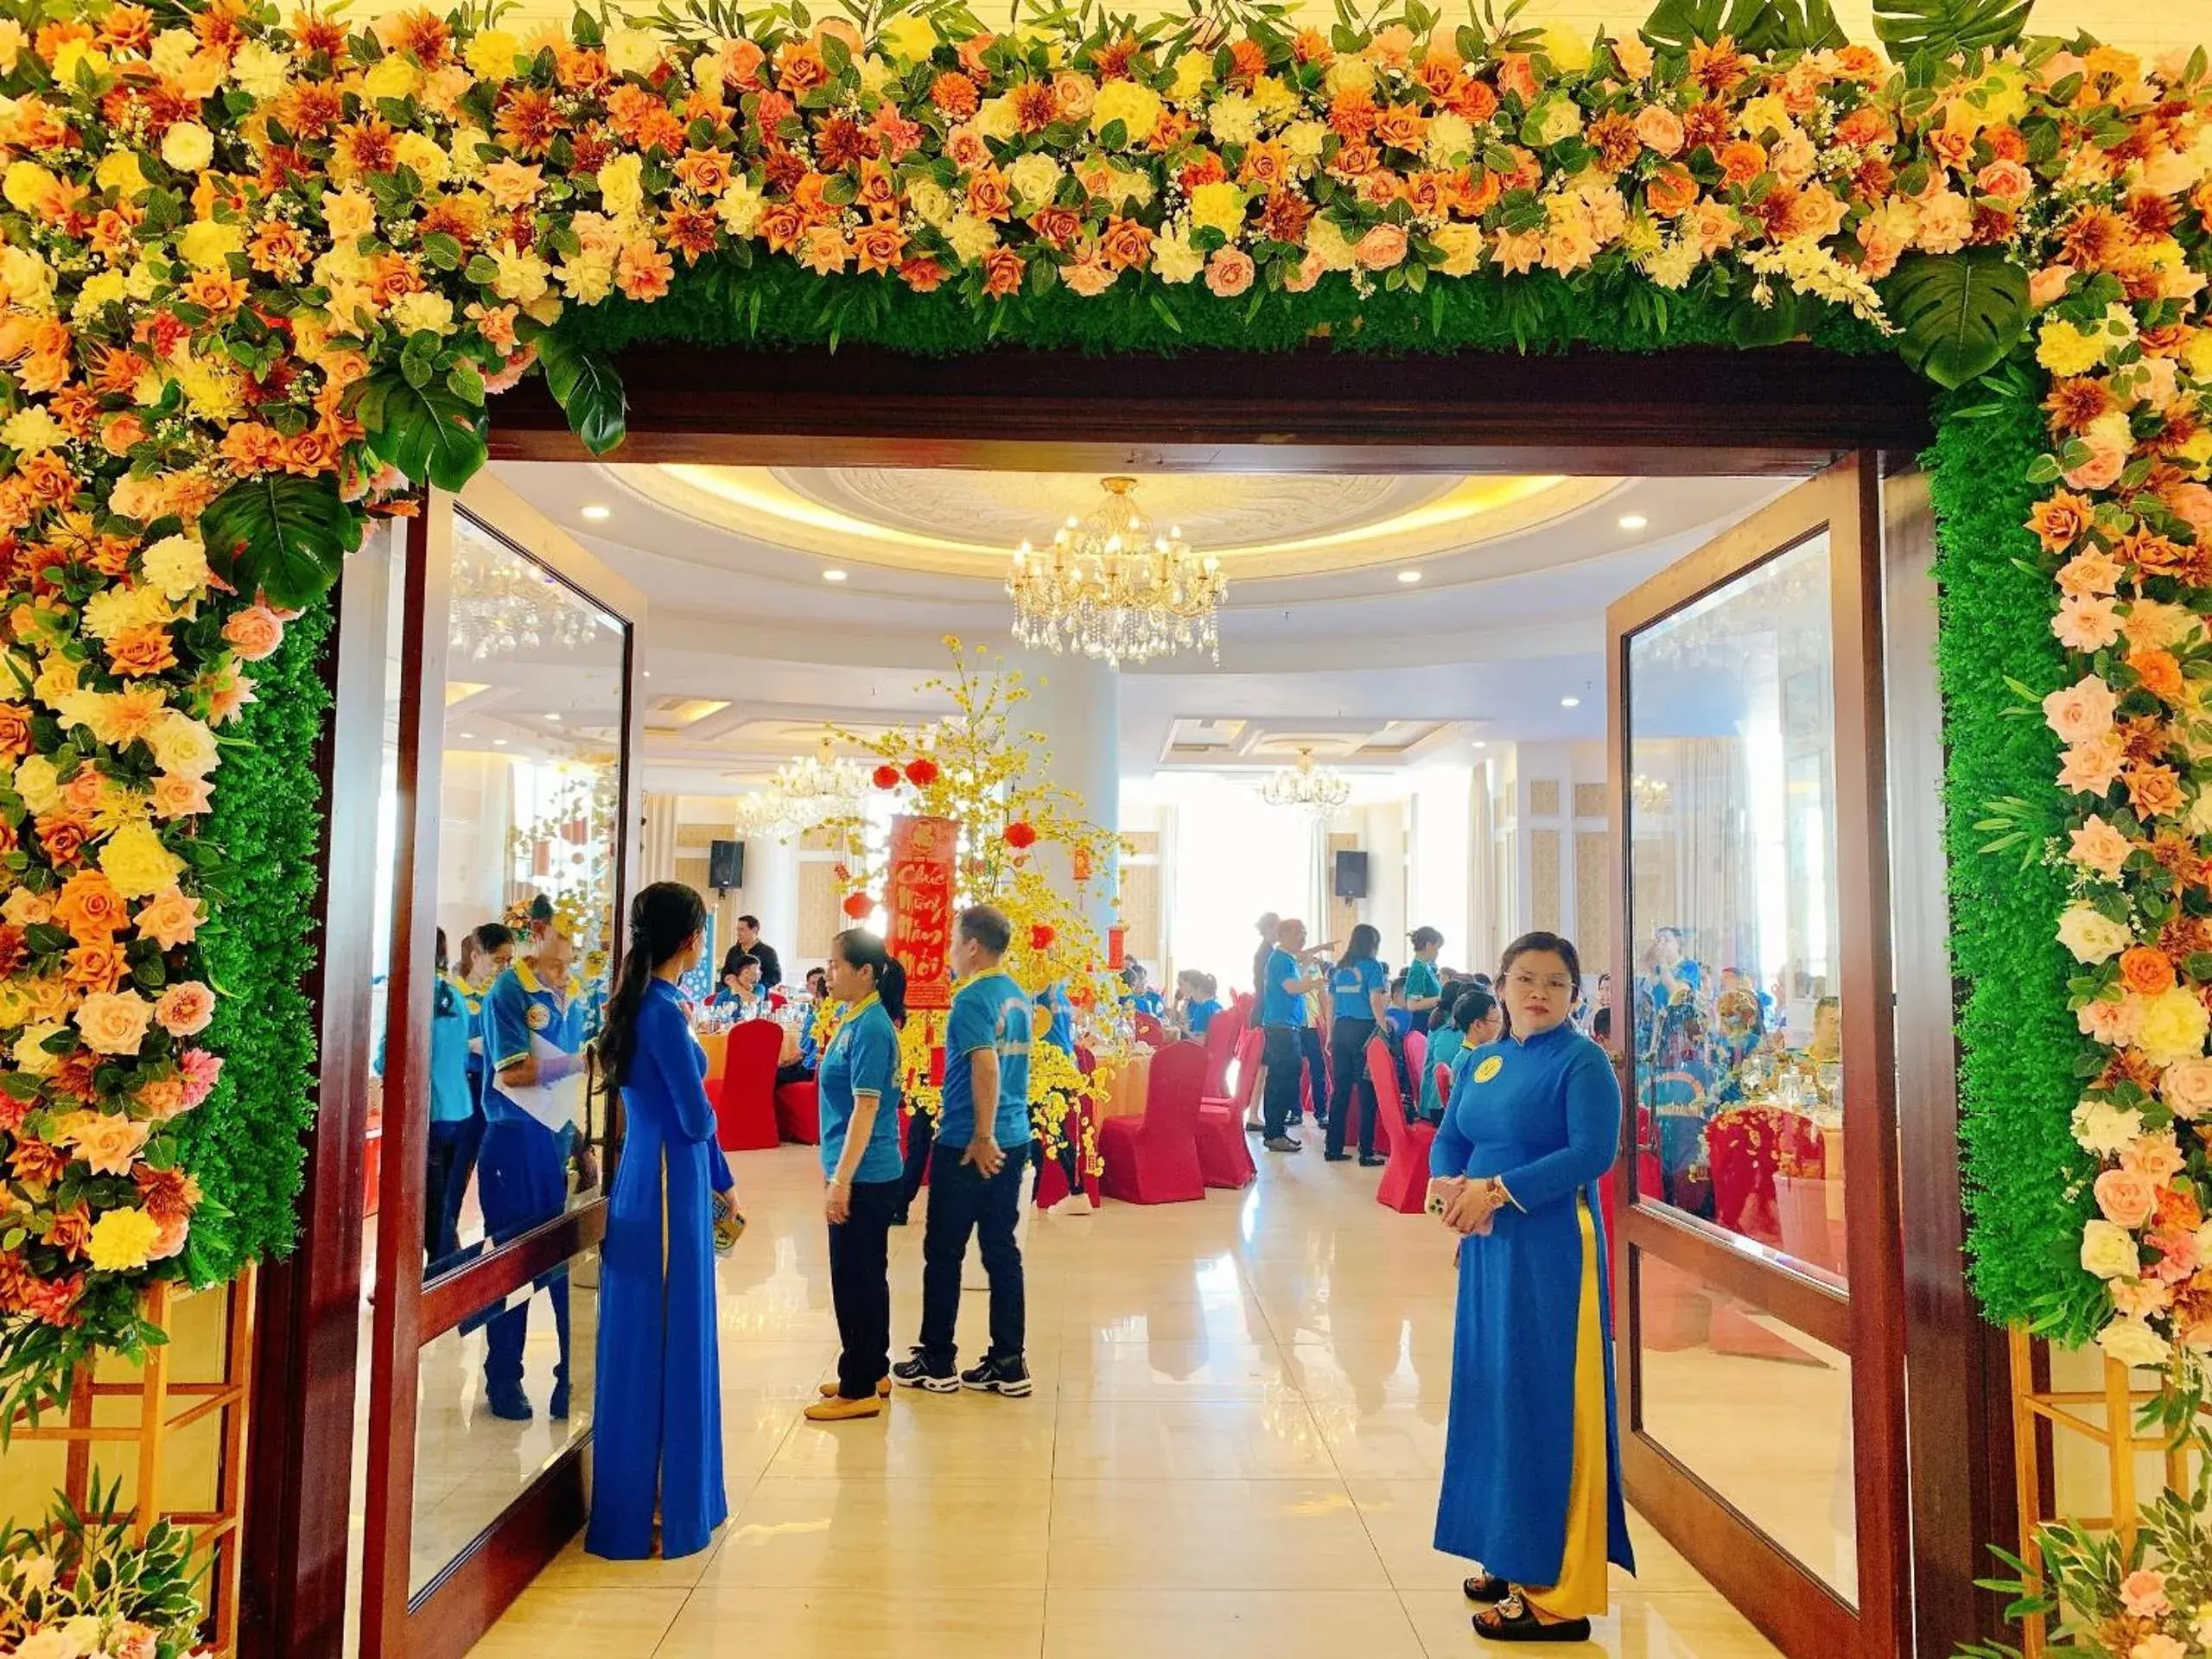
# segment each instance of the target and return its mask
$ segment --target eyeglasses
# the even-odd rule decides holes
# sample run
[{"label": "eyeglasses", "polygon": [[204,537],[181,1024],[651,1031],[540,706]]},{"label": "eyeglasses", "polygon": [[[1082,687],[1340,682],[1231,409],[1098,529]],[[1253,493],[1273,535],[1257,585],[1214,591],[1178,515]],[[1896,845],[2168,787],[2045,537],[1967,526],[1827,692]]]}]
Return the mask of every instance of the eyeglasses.
[{"label": "eyeglasses", "polygon": [[1539,989],[1558,993],[1565,993],[1573,988],[1573,981],[1566,976],[1554,976],[1540,979],[1531,975],[1516,972],[1509,976],[1507,983],[1515,990],[1525,993]]}]

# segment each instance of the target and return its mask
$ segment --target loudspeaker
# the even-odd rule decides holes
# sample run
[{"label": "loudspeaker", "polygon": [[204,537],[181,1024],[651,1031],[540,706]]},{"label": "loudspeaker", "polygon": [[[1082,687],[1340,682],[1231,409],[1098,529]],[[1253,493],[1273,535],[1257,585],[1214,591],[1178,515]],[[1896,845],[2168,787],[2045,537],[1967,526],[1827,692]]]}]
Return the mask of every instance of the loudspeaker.
[{"label": "loudspeaker", "polygon": [[714,840],[709,846],[709,885],[718,892],[743,887],[745,843],[740,841]]},{"label": "loudspeaker", "polygon": [[1368,897],[1368,855],[1366,852],[1356,850],[1339,850],[1334,855],[1333,893],[1338,899],[1357,899]]}]

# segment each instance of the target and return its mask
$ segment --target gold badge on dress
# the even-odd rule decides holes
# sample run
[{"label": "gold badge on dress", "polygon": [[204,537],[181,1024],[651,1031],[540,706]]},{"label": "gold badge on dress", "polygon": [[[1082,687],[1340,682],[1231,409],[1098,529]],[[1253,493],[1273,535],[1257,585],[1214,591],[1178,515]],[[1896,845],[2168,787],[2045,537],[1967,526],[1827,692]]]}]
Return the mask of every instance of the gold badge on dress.
[{"label": "gold badge on dress", "polygon": [[1474,1081],[1479,1084],[1489,1082],[1499,1073],[1503,1067],[1503,1057],[1493,1055],[1481,1061],[1473,1072]]},{"label": "gold badge on dress", "polygon": [[526,1023],[532,1031],[543,1030],[551,1023],[550,1011],[542,1004],[534,1004],[529,1007],[526,1015]]}]

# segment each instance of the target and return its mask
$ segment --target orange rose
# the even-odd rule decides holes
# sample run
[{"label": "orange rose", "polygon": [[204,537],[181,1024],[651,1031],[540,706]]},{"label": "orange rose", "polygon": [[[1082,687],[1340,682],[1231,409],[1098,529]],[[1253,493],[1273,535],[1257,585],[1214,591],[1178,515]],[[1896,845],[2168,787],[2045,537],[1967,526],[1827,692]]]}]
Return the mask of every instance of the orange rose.
[{"label": "orange rose", "polygon": [[30,711],[19,704],[0,702],[0,758],[20,759],[30,753],[32,743],[29,724]]},{"label": "orange rose", "polygon": [[2067,549],[2088,530],[2094,518],[2094,505],[2082,496],[2062,491],[2035,505],[2027,524],[2037,534],[2045,551],[2056,553]]},{"label": "orange rose", "polygon": [[1209,289],[1218,297],[1236,297],[1249,289],[1255,274],[1255,264],[1248,254],[1235,247],[1224,247],[1214,253],[1206,267],[1205,280]]},{"label": "orange rose", "polygon": [[138,1053],[152,1016],[155,1006],[132,989],[88,995],[73,1017],[88,1046],[102,1054],[134,1056]]},{"label": "orange rose", "polygon": [[270,656],[282,642],[284,626],[265,606],[255,605],[238,613],[226,620],[222,630],[223,638],[243,661],[261,661]]},{"label": "orange rose", "polygon": [[867,226],[855,233],[854,246],[860,270],[863,272],[886,272],[896,269],[903,257],[905,234],[894,222]]},{"label": "orange rose", "polygon": [[1416,110],[1408,105],[1394,105],[1378,119],[1373,130],[1373,138],[1378,144],[1403,150],[1418,149],[1422,144],[1427,124]]},{"label": "orange rose", "polygon": [[2153,765],[2128,771],[2122,775],[2131,803],[2139,814],[2146,817],[2169,816],[2180,809],[2183,802],[2177,777],[2171,767]]},{"label": "orange rose", "polygon": [[1154,238],[1152,231],[1135,220],[1115,217],[1108,221],[1100,242],[1100,257],[1114,270],[1141,268],[1149,257]]},{"label": "orange rose", "polygon": [[2175,977],[2173,964],[2164,950],[2153,946],[2139,944],[2122,952],[2119,963],[2122,983],[2127,990],[2145,996],[2156,995],[2172,988]]},{"label": "orange rose", "polygon": [[72,987],[86,992],[109,992],[115,989],[130,970],[126,950],[111,939],[97,939],[75,948],[68,953],[66,982]]},{"label": "orange rose", "polygon": [[167,988],[156,1006],[156,1019],[171,1036],[180,1038],[192,1036],[205,1029],[212,1019],[215,999],[207,985],[187,980]]},{"label": "orange rose", "polygon": [[173,887],[153,896],[138,912],[135,921],[141,936],[154,941],[166,950],[193,941],[202,918],[200,905]]},{"label": "orange rose", "polygon": [[175,665],[177,658],[167,628],[157,625],[124,630],[106,647],[115,671],[120,675],[139,677],[158,673]]},{"label": "orange rose", "polygon": [[1698,194],[1697,182],[1688,168],[1679,164],[1669,164],[1657,170],[1648,183],[1646,203],[1656,215],[1669,218],[1679,216],[1694,204]]},{"label": "orange rose", "polygon": [[992,220],[1003,220],[1011,214],[1012,194],[1004,175],[995,168],[988,168],[976,173],[970,180],[967,194],[969,210],[978,218]]},{"label": "orange rose", "polygon": [[1738,140],[1722,145],[1716,157],[1723,170],[1725,186],[1740,188],[1751,183],[1767,168],[1767,154],[1763,146],[1751,140]]},{"label": "orange rose", "polygon": [[2170,704],[2177,704],[2187,697],[2187,685],[2177,659],[2167,651],[2156,647],[2141,647],[2130,652],[2125,660],[2144,688]]},{"label": "orange rose", "polygon": [[68,931],[74,938],[86,942],[110,939],[129,923],[124,899],[108,876],[98,868],[87,868],[72,875],[54,899],[51,920]]},{"label": "orange rose", "polygon": [[1371,270],[1389,270],[1403,262],[1408,250],[1408,238],[1403,227],[1383,223],[1370,230],[1354,247],[1354,256],[1360,266]]},{"label": "orange rose", "polygon": [[1684,129],[1680,117],[1666,107],[1654,105],[1638,111],[1634,123],[1635,134],[1643,144],[1662,156],[1671,157],[1679,153],[1685,141]]}]

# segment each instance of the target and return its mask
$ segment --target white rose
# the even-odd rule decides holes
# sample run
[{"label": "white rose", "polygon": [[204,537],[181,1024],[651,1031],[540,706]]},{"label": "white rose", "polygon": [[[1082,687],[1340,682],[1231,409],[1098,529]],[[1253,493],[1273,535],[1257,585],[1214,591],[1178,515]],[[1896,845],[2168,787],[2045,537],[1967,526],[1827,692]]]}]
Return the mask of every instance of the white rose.
[{"label": "white rose", "polygon": [[1311,119],[1302,119],[1291,123],[1281,133],[1282,141],[1290,157],[1300,165],[1310,167],[1319,158],[1330,130],[1323,124]]},{"label": "white rose", "polygon": [[915,213],[926,223],[942,228],[950,219],[953,210],[949,194],[933,180],[925,177],[917,177],[907,185],[907,198]]},{"label": "white rose", "polygon": [[2140,1253],[2136,1239],[2126,1229],[2109,1221],[2096,1218],[2085,1224],[2080,1250],[2080,1262],[2082,1269],[2102,1280],[2137,1277],[2140,1271]]},{"label": "white rose", "polygon": [[211,132],[198,122],[186,121],[171,125],[163,136],[161,154],[163,163],[182,172],[198,172],[207,167],[213,159],[213,143]]},{"label": "white rose", "polygon": [[1020,201],[1034,206],[1050,205],[1063,175],[1063,168],[1047,155],[1033,151],[1016,159],[1007,169],[1007,176]]},{"label": "white rose", "polygon": [[271,100],[283,92],[289,79],[289,58],[260,41],[247,41],[238,47],[231,61],[230,73],[234,84],[257,101]]},{"label": "white rose", "polygon": [[660,60],[662,50],[660,41],[651,32],[620,25],[606,32],[604,51],[609,68],[618,74],[649,74]]},{"label": "white rose", "polygon": [[2101,1156],[2113,1157],[2141,1136],[2143,1127],[2140,1113],[2130,1109],[2122,1109],[2107,1101],[2084,1100],[2078,1104],[2071,1116],[2070,1126],[2075,1141],[2086,1150]]},{"label": "white rose", "polygon": [[1376,71],[1364,59],[1355,56],[1338,57],[1331,66],[1325,75],[1325,88],[1332,99],[1346,94],[1371,92],[1375,85]]},{"label": "white rose", "polygon": [[2116,1318],[2100,1332],[2095,1341],[2109,1357],[2126,1366],[2150,1369],[2163,1367],[2172,1356],[2172,1345],[2145,1320],[2133,1318]]},{"label": "white rose", "polygon": [[2126,949],[2132,941],[2132,932],[2125,924],[2113,920],[2087,903],[2075,903],[2061,914],[2056,931],[2057,939],[2081,962],[2087,964],[2099,963]]},{"label": "white rose", "polygon": [[1427,138],[1426,153],[1431,162],[1440,168],[1456,166],[1466,161],[1471,154],[1475,142],[1472,126],[1465,118],[1446,110],[1432,118]]}]

